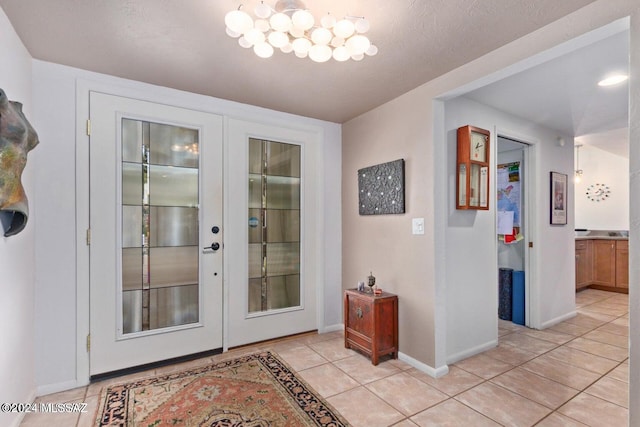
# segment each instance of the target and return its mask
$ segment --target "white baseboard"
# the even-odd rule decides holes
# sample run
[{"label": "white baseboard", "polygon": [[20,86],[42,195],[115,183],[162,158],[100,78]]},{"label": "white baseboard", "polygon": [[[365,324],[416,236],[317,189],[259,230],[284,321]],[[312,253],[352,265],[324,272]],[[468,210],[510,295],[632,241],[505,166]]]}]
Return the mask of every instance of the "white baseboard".
[{"label": "white baseboard", "polygon": [[318,330],[318,333],[326,333],[339,331],[343,331],[344,329],[344,325],[342,324],[335,324],[337,325],[333,325],[327,326]]},{"label": "white baseboard", "polygon": [[[24,419],[26,412],[20,412],[15,415],[17,415],[13,420],[10,425],[10,427],[19,427]],[[32,403],[35,401],[36,395],[37,395],[35,390],[33,390],[28,396],[26,400],[20,403]]]},{"label": "white baseboard", "polygon": [[562,322],[566,320],[574,317],[577,315],[577,311],[573,311],[563,315],[550,320],[545,322],[541,325],[541,329],[545,329],[555,325]]},{"label": "white baseboard", "polygon": [[488,342],[472,348],[463,351],[450,356],[447,359],[447,363],[451,364],[483,352],[492,349],[498,345],[498,340],[493,340]]},{"label": "white baseboard", "polygon": [[73,381],[69,381],[53,384],[38,386],[36,392],[36,396],[42,396],[50,394],[73,389],[79,387],[88,385],[88,383],[82,384],[75,380],[71,380]]},{"label": "white baseboard", "polygon": [[[419,361],[401,352],[398,352],[398,359],[423,372],[435,378],[438,378],[448,373],[449,370],[447,365],[439,368],[434,368]],[[333,325],[325,328],[319,333],[324,333],[344,330],[344,324],[340,324],[338,325]]]},{"label": "white baseboard", "polygon": [[447,365],[438,368],[434,368],[419,361],[401,352],[398,353],[398,358],[402,361],[434,378],[438,378],[445,375],[450,371]]},{"label": "white baseboard", "polygon": [[26,412],[19,412],[21,413],[16,413],[16,416],[11,423],[9,427],[20,427],[21,424],[24,419]]}]

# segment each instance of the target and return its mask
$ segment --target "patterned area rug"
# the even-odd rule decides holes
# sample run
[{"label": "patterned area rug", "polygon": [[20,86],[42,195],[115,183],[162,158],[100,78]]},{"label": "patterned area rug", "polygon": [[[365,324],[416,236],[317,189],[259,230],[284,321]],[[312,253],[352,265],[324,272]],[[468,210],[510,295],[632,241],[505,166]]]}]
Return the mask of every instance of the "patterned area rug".
[{"label": "patterned area rug", "polygon": [[153,427],[168,426],[247,427],[285,426],[295,427],[306,426],[322,426],[331,427],[348,426],[341,416],[312,389],[296,376],[284,362],[271,352],[262,352],[188,370],[106,387],[102,393],[97,426],[135,426]]}]

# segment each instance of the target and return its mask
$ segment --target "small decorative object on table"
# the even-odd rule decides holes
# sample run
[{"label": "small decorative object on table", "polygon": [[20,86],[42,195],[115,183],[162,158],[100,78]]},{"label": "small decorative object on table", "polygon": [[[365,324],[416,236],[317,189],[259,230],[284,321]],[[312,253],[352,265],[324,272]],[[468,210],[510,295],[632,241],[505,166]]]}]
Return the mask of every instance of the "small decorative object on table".
[{"label": "small decorative object on table", "polygon": [[358,284],[357,290],[360,292],[364,292],[365,290],[365,285],[363,281],[359,281]]},{"label": "small decorative object on table", "polygon": [[375,276],[372,275],[372,272],[370,272],[370,274],[367,278],[368,282],[367,283],[370,289],[371,294],[372,293],[374,292],[373,288],[375,285],[376,280]]}]

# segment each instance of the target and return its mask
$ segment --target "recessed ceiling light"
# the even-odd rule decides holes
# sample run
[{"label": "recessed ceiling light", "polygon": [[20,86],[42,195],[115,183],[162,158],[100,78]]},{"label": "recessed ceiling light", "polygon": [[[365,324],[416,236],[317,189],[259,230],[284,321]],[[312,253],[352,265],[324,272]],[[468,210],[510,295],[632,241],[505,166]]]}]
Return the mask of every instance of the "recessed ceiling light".
[{"label": "recessed ceiling light", "polygon": [[618,84],[623,82],[627,80],[629,76],[622,74],[616,74],[618,75],[613,75],[602,80],[598,82],[599,87],[600,86],[610,86]]}]

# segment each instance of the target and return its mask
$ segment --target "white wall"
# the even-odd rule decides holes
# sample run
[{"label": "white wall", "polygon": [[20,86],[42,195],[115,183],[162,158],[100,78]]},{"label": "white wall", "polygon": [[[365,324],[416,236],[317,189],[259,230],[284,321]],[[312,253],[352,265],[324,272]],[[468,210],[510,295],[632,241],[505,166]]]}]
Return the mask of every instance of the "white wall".
[{"label": "white wall", "polygon": [[[592,230],[629,230],[629,159],[589,145],[582,145],[579,152],[579,166],[583,171],[583,176],[581,182],[575,185],[575,228],[584,228]],[[586,195],[586,191],[589,186],[596,183],[605,184],[611,189],[609,198],[600,202],[589,200]]]},{"label": "white wall", "polygon": [[[573,207],[569,205],[568,224],[564,226],[549,226],[549,172],[554,171],[570,175],[573,167],[573,148],[569,145],[561,147],[556,144],[558,137],[571,138],[463,97],[459,97],[445,103],[447,139],[448,213],[446,226],[447,328],[447,362],[451,363],[496,345],[498,336],[497,317],[498,266],[496,228],[496,189],[495,185],[496,155],[496,133],[507,136],[518,135],[520,140],[531,143],[534,160],[530,190],[536,201],[530,220],[535,234],[531,235],[537,260],[536,265],[527,275],[527,280],[535,276],[539,295],[530,292],[527,296],[531,302],[531,326],[541,328],[575,312]],[[486,211],[455,210],[456,159],[456,129],[467,124],[490,130],[492,134],[491,179],[490,209]],[[542,301],[539,312],[533,313],[536,301]]]},{"label": "white wall", "polygon": [[[341,140],[341,129],[339,125],[222,100],[126,80],[40,61],[34,61],[34,97],[41,139],[51,141],[42,151],[40,159],[37,163],[38,179],[35,194],[38,201],[36,212],[42,219],[38,235],[36,282],[37,305],[36,314],[36,376],[39,394],[52,392],[83,384],[86,378],[82,378],[87,356],[81,351],[76,355],[76,329],[80,340],[89,330],[84,319],[76,320],[76,295],[81,306],[85,305],[88,288],[85,277],[76,277],[76,251],[83,260],[88,249],[82,242],[83,236],[76,236],[76,222],[82,226],[88,222],[80,206],[80,215],[76,218],[76,204],[86,204],[86,195],[76,194],[76,185],[82,188],[86,183],[76,181],[76,153],[76,135],[77,128],[84,125],[76,123],[76,83],[105,91],[246,120],[276,125],[296,126],[316,129],[324,136],[322,159],[318,163],[323,165],[320,204],[324,207],[320,218],[325,228],[325,236],[318,249],[325,255],[321,273],[324,278],[322,308],[318,322],[321,330],[338,328],[341,323],[341,293],[340,282],[341,254],[339,246],[341,227],[336,217],[341,210],[340,190]],[[86,167],[86,160],[79,158],[80,167]]]},{"label": "white wall", "polygon": [[[35,163],[41,152],[40,147],[48,143],[41,138],[42,144],[29,154],[22,180],[27,195],[29,199],[30,215],[26,228],[19,234],[9,238],[0,236],[0,323],[2,327],[2,336],[0,340],[0,402],[30,402],[35,395],[34,364],[34,342],[33,338],[34,324],[34,298],[35,232],[37,215],[35,211],[34,182]],[[31,57],[16,34],[4,11],[0,8],[0,86],[6,93],[9,99],[22,102],[24,113],[38,132],[38,123],[33,118],[33,108],[31,82]],[[17,426],[22,414],[0,412],[0,426]]]}]

